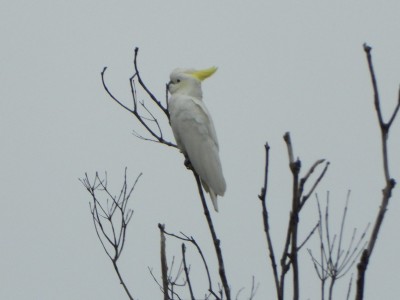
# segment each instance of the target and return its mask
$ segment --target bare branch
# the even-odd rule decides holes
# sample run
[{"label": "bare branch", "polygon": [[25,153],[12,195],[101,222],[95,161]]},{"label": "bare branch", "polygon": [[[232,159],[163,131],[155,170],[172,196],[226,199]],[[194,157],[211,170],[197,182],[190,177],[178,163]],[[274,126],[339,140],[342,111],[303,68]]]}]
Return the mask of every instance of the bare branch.
[{"label": "bare branch", "polygon": [[310,176],[311,176],[317,167],[325,161],[325,159],[319,159],[314,163],[306,174],[301,180],[301,184],[303,187]]},{"label": "bare branch", "polygon": [[303,196],[304,185],[317,167],[326,160],[319,160],[314,163],[303,178],[300,179],[301,162],[300,159],[295,159],[290,133],[286,132],[283,137],[287,147],[289,163],[289,166],[292,173],[292,206],[287,227],[287,231],[282,253],[280,260],[280,274],[278,275],[276,260],[273,247],[268,218],[268,212],[266,204],[266,199],[268,178],[269,148],[268,144],[265,145],[266,151],[266,159],[264,181],[264,185],[259,196],[258,196],[262,203],[262,211],[264,226],[264,230],[266,234],[268,249],[276,287],[278,300],[283,300],[284,296],[285,276],[292,267],[293,281],[293,299],[297,300],[300,296],[299,287],[299,276],[298,253],[319,226],[316,225],[302,243],[298,244],[298,227],[300,211],[307,200],[314,191],[326,172],[329,163],[327,162],[323,170],[315,182],[307,195]]},{"label": "bare branch", "polygon": [[[222,300],[213,290],[211,279],[211,277],[206,259],[200,247],[196,241],[193,237],[190,237],[185,234],[181,232],[181,236],[165,231],[165,226],[162,231],[167,235],[178,239],[187,242],[189,242],[195,246],[198,252],[202,259],[206,272],[208,280],[209,286],[209,291],[216,299],[217,300]],[[159,226],[160,229],[160,223],[158,226]]]},{"label": "bare branch", "polygon": [[168,289],[168,269],[166,256],[166,252],[165,237],[162,228],[160,228],[160,253],[161,261],[162,279],[162,283],[164,298],[164,300],[169,300]]},{"label": "bare branch", "polygon": [[[323,219],[319,200],[317,195],[317,201],[319,217],[319,234],[321,255],[319,261],[313,256],[311,250],[309,251],[314,267],[321,282],[321,288],[322,300],[325,296],[325,290],[324,290],[326,279],[330,277],[330,282],[328,294],[328,299],[333,300],[333,292],[336,281],[346,275],[353,265],[358,257],[361,253],[360,246],[364,240],[367,227],[359,239],[355,246],[354,245],[357,230],[353,229],[353,234],[346,250],[343,249],[343,239],[345,230],[345,226],[350,196],[350,192],[347,193],[346,201],[343,212],[338,240],[336,239],[337,235],[335,233],[333,240],[331,238],[331,231],[329,227],[329,193],[328,191],[326,201],[325,214]],[[366,244],[364,243],[364,248]]]},{"label": "bare branch", "polygon": [[153,279],[155,281],[159,288],[162,293],[163,293],[163,288],[161,284],[159,283],[157,279],[153,273],[153,271],[149,266],[148,268],[149,272]]},{"label": "bare branch", "polygon": [[[123,250],[125,243],[127,226],[132,216],[133,211],[127,208],[127,204],[138,181],[142,174],[139,174],[128,193],[127,176],[127,170],[125,167],[124,181],[118,197],[111,194],[107,186],[107,172],[104,179],[101,180],[97,172],[92,183],[90,181],[86,172],[84,178],[79,180],[92,196],[92,203],[89,203],[96,234],[105,252],[112,262],[115,271],[123,288],[130,299],[134,299],[127,287],[120,273],[117,262]],[[99,199],[98,192],[102,193],[107,197],[106,201],[106,205],[101,203]]]},{"label": "bare branch", "polygon": [[135,73],[137,76],[139,83],[149,96],[157,105],[164,113],[167,117],[169,120],[169,113],[167,109],[162,105],[160,101],[157,100],[157,99],[150,91],[144,83],[140,75],[137,64],[137,59],[139,48],[136,47],[135,49],[134,62]]},{"label": "bare branch", "polygon": [[[303,196],[300,205],[300,210],[305,203],[311,195],[315,190],[318,185],[322,179],[324,177],[330,163],[328,162],[327,161],[323,170],[317,179],[314,183],[312,187],[308,193],[306,194],[308,195]],[[321,162],[321,163],[325,160],[320,160],[315,163]],[[311,174],[313,172],[309,173]],[[311,169],[309,170],[311,171]],[[307,176],[306,178],[308,178]]]},{"label": "bare branch", "polygon": [[185,274],[189,289],[190,295],[192,300],[195,300],[190,279],[189,274],[188,268],[186,262],[186,257],[185,252],[186,254],[186,248],[184,243],[182,243],[182,253],[184,268]]},{"label": "bare branch", "polygon": [[267,142],[265,145],[265,164],[264,179],[264,183],[259,196],[258,196],[261,201],[262,207],[262,211],[264,230],[266,235],[268,250],[274,277],[275,285],[276,290],[278,299],[283,299],[283,297],[280,293],[279,280],[276,261],[273,246],[271,235],[270,233],[269,218],[266,202],[266,198],[268,186],[268,182],[269,160],[269,152],[270,148]]},{"label": "bare branch", "polygon": [[[293,299],[298,300],[300,296],[299,287],[299,273],[297,243],[298,245],[298,227],[300,207],[300,202],[301,192],[299,189],[299,175],[301,167],[301,162],[298,158],[295,162],[294,159],[293,150],[289,132],[284,135],[284,139],[287,145],[288,152],[289,158],[289,164],[293,179],[292,182],[292,209],[290,215],[285,247],[282,255],[281,262],[282,267],[285,268],[283,263],[288,256],[292,267],[293,281]],[[284,278],[283,277],[281,283],[282,287]],[[284,274],[283,270],[281,274]],[[289,243],[290,245],[290,251],[289,248]],[[283,296],[283,290],[282,293]]]},{"label": "bare branch", "polygon": [[[134,62],[135,74],[129,78],[133,104],[133,109],[131,109],[122,103],[118,98],[113,95],[105,82],[105,78],[104,78],[107,67],[105,67],[101,73],[101,78],[103,86],[109,96],[118,104],[122,107],[129,112],[133,114],[145,130],[152,138],[147,138],[139,134],[137,134],[135,130],[133,134],[143,140],[157,142],[171,147],[178,148],[175,144],[164,139],[161,128],[158,121],[153,112],[145,106],[144,102],[140,102],[142,106],[145,110],[151,117],[147,118],[143,116],[139,113],[137,102],[137,94],[134,80],[137,79],[140,85],[150,98],[156,105],[166,116],[169,121],[169,115],[168,111],[156,98],[149,90],[144,83],[140,76],[137,66],[137,59],[138,49],[136,47],[135,52]],[[158,134],[152,128],[147,122],[155,123],[157,128]]]},{"label": "bare branch", "polygon": [[250,300],[254,299],[255,296],[257,292],[259,285],[260,284],[255,285],[255,278],[256,277],[252,276],[252,285],[249,297],[248,299]]},{"label": "bare branch", "polygon": [[305,239],[298,247],[298,251],[303,247],[312,236],[316,230],[319,226],[319,221],[313,228]]},{"label": "bare branch", "polygon": [[104,76],[107,69],[107,67],[104,67],[102,72],[101,73],[101,77],[103,86],[106,91],[111,98],[122,107],[126,110],[131,113],[133,113],[135,112],[126,106],[115,97],[108,88],[108,87],[105,82]]},{"label": "bare branch", "polygon": [[291,133],[287,132],[284,135],[284,141],[286,142],[287,146],[288,153],[289,159],[289,163],[293,163],[294,162],[294,158],[293,149],[291,141],[290,134]]},{"label": "bare branch", "polygon": [[400,107],[400,89],[399,87],[398,95],[398,99],[397,104],[387,124],[388,128],[390,128],[393,122],[396,117]]},{"label": "bare branch", "polygon": [[220,241],[217,237],[212,220],[204,195],[201,182],[199,176],[193,169],[192,171],[197,183],[199,193],[203,207],[205,216],[209,227],[217,257],[219,268],[219,274],[227,300],[231,300],[230,289],[227,279],[225,269],[222,253],[220,245]]},{"label": "bare branch", "polygon": [[353,276],[351,276],[348,287],[348,290],[346,300],[349,300],[350,298],[351,290],[352,286]]},{"label": "bare branch", "polygon": [[367,267],[378,237],[379,232],[381,228],[385,214],[388,208],[389,201],[392,195],[392,191],[396,184],[395,180],[390,177],[389,166],[388,149],[387,144],[389,136],[389,130],[398,112],[400,104],[400,90],[399,93],[397,104],[390,118],[388,123],[385,123],[382,116],[379,92],[377,86],[377,82],[373,66],[371,52],[371,47],[365,44],[363,46],[367,59],[370,74],[374,93],[374,103],[381,133],[381,141],[383,165],[385,180],[385,186],[382,192],[383,192],[380,208],[374,224],[368,246],[362,253],[360,261],[357,266],[358,270],[356,300],[362,300],[363,298],[365,281],[365,274]]}]

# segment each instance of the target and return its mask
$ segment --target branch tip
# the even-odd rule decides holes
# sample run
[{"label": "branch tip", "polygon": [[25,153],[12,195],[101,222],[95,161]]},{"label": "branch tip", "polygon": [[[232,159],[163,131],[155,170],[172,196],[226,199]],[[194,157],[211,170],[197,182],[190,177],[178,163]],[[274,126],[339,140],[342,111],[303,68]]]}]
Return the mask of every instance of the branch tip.
[{"label": "branch tip", "polygon": [[286,142],[289,140],[290,140],[290,132],[286,132],[283,137]]},{"label": "branch tip", "polygon": [[373,48],[366,43],[364,43],[363,46],[364,51],[369,54],[370,54],[370,52],[372,49]]}]

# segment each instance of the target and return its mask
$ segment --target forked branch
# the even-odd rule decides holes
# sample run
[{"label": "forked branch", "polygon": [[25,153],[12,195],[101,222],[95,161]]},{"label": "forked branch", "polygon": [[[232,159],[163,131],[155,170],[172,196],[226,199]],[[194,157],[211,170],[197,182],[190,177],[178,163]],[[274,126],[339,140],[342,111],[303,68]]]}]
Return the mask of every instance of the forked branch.
[{"label": "forked branch", "polygon": [[326,162],[323,170],[313,184],[309,192],[303,196],[305,186],[311,175],[319,165],[326,161],[322,159],[317,160],[311,167],[304,177],[300,178],[301,162],[298,158],[294,161],[294,153],[289,131],[284,136],[284,140],[286,143],[288,151],[289,162],[289,166],[292,173],[292,208],[289,219],[287,230],[285,247],[281,257],[281,266],[282,270],[281,277],[281,292],[283,296],[284,286],[285,274],[292,266],[293,280],[293,299],[297,300],[300,296],[300,286],[299,281],[300,279],[298,261],[298,252],[299,248],[298,243],[298,224],[301,210],[311,194],[315,189],[325,174],[330,162]]},{"label": "forked branch", "polygon": [[361,235],[357,238],[357,230],[355,227],[348,246],[343,247],[344,241],[343,243],[345,229],[345,225],[350,197],[350,192],[348,192],[346,202],[343,213],[341,223],[339,234],[334,234],[332,239],[332,233],[329,224],[329,191],[327,197],[324,218],[323,216],[319,200],[317,195],[317,200],[319,219],[318,233],[320,242],[320,253],[319,258],[313,254],[312,250],[308,249],[309,254],[311,258],[316,272],[321,282],[321,300],[325,299],[325,285],[328,278],[330,279],[328,298],[329,300],[333,300],[333,291],[336,281],[346,275],[353,266],[367,244],[365,239],[369,224],[365,228]]},{"label": "forked branch", "polygon": [[367,248],[363,252],[360,261],[357,266],[358,270],[356,300],[362,300],[364,295],[365,275],[367,267],[378,237],[383,221],[386,212],[388,208],[389,201],[392,195],[392,191],[396,185],[396,181],[390,176],[388,150],[388,141],[390,129],[396,117],[400,107],[400,89],[399,92],[396,106],[394,109],[388,122],[385,122],[381,110],[381,102],[375,73],[372,61],[371,52],[372,48],[364,43],[363,48],[365,52],[368,64],[374,95],[374,104],[380,130],[381,134],[382,158],[383,168],[384,172],[385,186],[382,191],[382,197],[380,206]]},{"label": "forked branch", "polygon": [[[162,230],[164,234],[189,243],[193,245],[197,250],[203,262],[203,263],[207,276],[209,287],[208,292],[214,296],[216,300],[223,300],[216,294],[218,293],[214,292],[208,265],[204,255],[200,247],[196,241],[192,236],[189,236],[181,232],[180,231],[180,235],[176,235],[176,234],[165,231],[165,226],[160,224],[157,226]],[[190,294],[193,295],[193,290],[192,290],[188,274],[186,274],[187,278],[187,281],[189,286]],[[185,250],[182,250],[183,254],[183,258],[184,268],[186,264],[185,252],[186,254],[186,247],[182,246]],[[186,269],[185,268],[185,273],[186,273]]]},{"label": "forked branch", "polygon": [[[288,272],[292,267],[293,279],[293,299],[297,300],[300,296],[299,289],[299,277],[298,254],[301,249],[315,232],[319,225],[314,226],[310,231],[306,238],[300,243],[298,241],[298,225],[300,212],[303,207],[326,173],[329,163],[324,160],[318,160],[313,164],[304,177],[300,178],[301,162],[299,159],[295,159],[292,142],[288,132],[283,136],[287,147],[289,162],[289,166],[292,173],[292,208],[290,213],[285,242],[280,260],[280,272],[278,272],[277,262],[273,245],[270,229],[268,208],[267,207],[267,198],[269,159],[269,147],[268,142],[265,146],[266,159],[265,166],[264,182],[259,198],[262,204],[262,211],[264,230],[266,235],[268,250],[272,268],[277,296],[278,300],[284,300],[285,283],[285,279]],[[308,192],[304,194],[305,185],[320,164],[325,163],[325,167],[314,182]]]},{"label": "forked branch", "polygon": [[110,259],[116,272],[121,284],[130,300],[134,299],[123,279],[118,267],[117,262],[124,248],[127,228],[133,214],[133,210],[127,208],[128,202],[137,183],[142,174],[137,177],[133,185],[129,189],[127,181],[127,170],[125,167],[124,181],[123,185],[118,195],[113,195],[107,185],[107,172],[104,179],[100,178],[97,172],[93,181],[90,180],[87,174],[80,181],[91,195],[92,199],[90,206],[91,213],[96,233],[99,240],[105,252]]},{"label": "forked branch", "polygon": [[[146,105],[144,101],[139,101],[140,107],[138,104],[138,99],[135,81],[137,80],[141,87],[150,99],[151,102],[155,104],[157,109],[161,110],[169,122],[169,115],[167,107],[165,106],[152,94],[143,81],[140,75],[137,64],[138,48],[135,48],[134,61],[134,66],[135,72],[129,79],[131,93],[133,104],[133,108],[130,108],[117,98],[111,91],[105,81],[105,73],[108,67],[105,67],[101,73],[101,78],[103,86],[108,95],[120,106],[132,114],[133,114],[150,137],[144,136],[134,131],[134,135],[139,138],[148,141],[160,143],[172,147],[178,147],[173,143],[166,140],[163,135],[159,120],[155,117],[156,113],[151,111]],[[143,111],[139,108],[143,108]]]}]

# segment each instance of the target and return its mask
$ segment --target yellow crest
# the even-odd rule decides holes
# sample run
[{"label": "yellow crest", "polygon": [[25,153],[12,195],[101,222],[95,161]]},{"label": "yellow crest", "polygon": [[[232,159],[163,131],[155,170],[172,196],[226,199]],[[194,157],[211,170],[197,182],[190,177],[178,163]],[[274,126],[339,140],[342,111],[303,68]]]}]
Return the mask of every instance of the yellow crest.
[{"label": "yellow crest", "polygon": [[189,72],[189,74],[201,81],[202,81],[209,77],[215,73],[217,69],[218,68],[214,66],[206,69]]}]

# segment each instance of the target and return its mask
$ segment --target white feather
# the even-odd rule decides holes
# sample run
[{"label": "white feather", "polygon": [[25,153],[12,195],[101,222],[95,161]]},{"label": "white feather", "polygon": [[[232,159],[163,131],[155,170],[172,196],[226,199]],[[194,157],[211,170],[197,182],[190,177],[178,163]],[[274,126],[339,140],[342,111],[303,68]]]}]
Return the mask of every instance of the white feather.
[{"label": "white feather", "polygon": [[[219,156],[219,149],[217,137],[211,116],[201,99],[202,95],[200,81],[187,75],[183,72],[176,72],[179,79],[177,86],[170,88],[171,94],[168,105],[171,125],[178,147],[189,159],[194,169],[200,177],[203,184],[204,189],[209,193],[216,211],[218,211],[217,195],[223,196],[226,189],[226,185]],[[174,77],[172,72],[171,77],[171,82],[173,83]],[[179,77],[180,73],[185,74]]]}]

